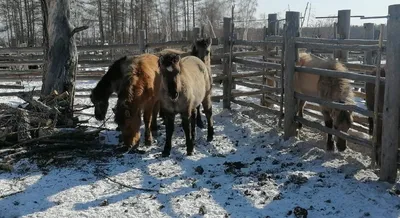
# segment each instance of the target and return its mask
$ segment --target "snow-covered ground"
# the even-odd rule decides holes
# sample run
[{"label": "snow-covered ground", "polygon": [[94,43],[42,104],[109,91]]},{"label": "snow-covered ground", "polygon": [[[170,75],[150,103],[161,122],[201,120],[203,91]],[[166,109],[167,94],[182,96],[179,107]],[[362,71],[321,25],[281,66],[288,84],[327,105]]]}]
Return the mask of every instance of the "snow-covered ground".
[{"label": "snow-covered ground", "polygon": [[[104,157],[70,157],[59,162],[56,160],[46,165],[25,159],[17,163],[13,172],[0,172],[0,196],[16,192],[20,193],[0,199],[0,218],[19,217],[208,217],[263,217],[295,217],[293,211],[297,206],[306,209],[310,218],[331,217],[400,217],[400,198],[394,193],[389,191],[391,186],[379,181],[375,171],[369,168],[370,159],[360,147],[349,143],[349,149],[342,153],[324,151],[325,139],[324,135],[308,128],[303,128],[298,137],[287,141],[283,141],[276,117],[233,104],[232,111],[222,110],[222,102],[213,104],[215,135],[214,141],[206,142],[206,130],[197,129],[197,137],[194,155],[187,158],[183,131],[177,119],[171,155],[168,159],[159,157],[165,141],[165,130],[163,126],[151,147],[141,146],[147,153]],[[106,131],[101,133],[105,142],[112,146],[117,143],[118,131]],[[86,80],[77,82],[77,88],[93,88],[97,81]],[[112,118],[106,123],[106,127],[115,128],[111,110],[117,99],[112,98],[108,115]],[[22,101],[17,98],[0,98],[1,102],[18,104]],[[136,190],[122,186],[117,183],[159,191],[157,192]],[[89,99],[78,98],[76,104],[89,103]],[[91,118],[88,125],[97,126],[102,124]],[[36,86],[40,86],[39,82],[26,82],[22,85]],[[244,97],[240,99],[258,102],[259,99]],[[223,93],[218,87],[214,89],[215,96]],[[82,113],[93,113],[93,109],[88,109]],[[247,90],[239,86],[239,90]],[[82,120],[90,118],[82,116]]]}]

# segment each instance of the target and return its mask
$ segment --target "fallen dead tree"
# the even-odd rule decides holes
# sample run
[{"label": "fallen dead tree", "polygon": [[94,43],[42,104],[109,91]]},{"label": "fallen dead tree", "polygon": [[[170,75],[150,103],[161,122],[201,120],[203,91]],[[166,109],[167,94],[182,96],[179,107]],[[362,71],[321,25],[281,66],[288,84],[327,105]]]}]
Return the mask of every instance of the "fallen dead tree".
[{"label": "fallen dead tree", "polygon": [[[87,127],[81,128],[77,127],[77,125],[84,122],[75,117],[72,119],[64,116],[65,112],[69,108],[68,102],[69,92],[60,93],[54,92],[47,96],[43,96],[38,99],[33,98],[33,92],[22,92],[17,95],[25,102],[15,107],[5,104],[0,104],[0,168],[21,159],[39,153],[61,150],[69,150],[77,148],[82,149],[91,148],[99,145],[98,134],[105,128],[100,128],[90,132],[86,131]],[[61,128],[69,128],[69,131],[62,131]]]}]

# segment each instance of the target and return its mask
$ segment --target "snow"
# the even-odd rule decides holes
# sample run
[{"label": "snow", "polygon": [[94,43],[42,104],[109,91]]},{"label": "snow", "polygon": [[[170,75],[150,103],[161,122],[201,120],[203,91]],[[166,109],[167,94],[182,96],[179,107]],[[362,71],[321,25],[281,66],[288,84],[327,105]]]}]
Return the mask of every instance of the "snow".
[{"label": "snow", "polygon": [[[325,135],[308,128],[303,128],[297,137],[286,141],[282,140],[282,131],[277,126],[276,117],[233,104],[231,111],[224,110],[221,103],[213,103],[215,134],[213,142],[206,142],[206,129],[197,129],[195,153],[191,157],[186,156],[184,133],[177,119],[171,154],[169,158],[159,157],[165,141],[165,130],[163,125],[152,146],[145,147],[142,142],[141,149],[146,150],[145,154],[127,154],[115,156],[93,158],[87,157],[75,157],[50,164],[24,159],[17,163],[13,172],[0,172],[0,196],[20,191],[20,193],[0,199],[0,218],[19,217],[209,217],[295,217],[287,214],[297,206],[307,209],[309,217],[400,217],[400,198],[388,191],[393,186],[378,181],[377,172],[369,167],[370,161],[367,150],[349,143],[349,149],[342,153],[324,151]],[[112,146],[118,143],[118,131],[105,131],[100,133],[104,138],[103,142]],[[117,100],[112,97],[107,117],[112,116],[106,123],[107,128],[115,129],[111,109]],[[83,80],[77,83],[77,88],[93,88],[97,81]],[[136,190],[118,185],[115,181],[130,186],[158,190],[160,193]],[[16,98],[2,97],[0,101],[17,104],[20,100]],[[31,81],[22,83],[29,86],[28,90],[34,87],[40,88],[40,82]],[[90,119],[88,125],[97,126],[102,123],[83,115],[80,119]],[[89,99],[77,98],[76,104],[89,104]],[[241,97],[240,100],[259,102],[259,98]],[[214,90],[214,95],[223,94],[218,84]],[[93,113],[93,109],[87,109],[82,113]],[[242,91],[251,90],[237,86]]]}]

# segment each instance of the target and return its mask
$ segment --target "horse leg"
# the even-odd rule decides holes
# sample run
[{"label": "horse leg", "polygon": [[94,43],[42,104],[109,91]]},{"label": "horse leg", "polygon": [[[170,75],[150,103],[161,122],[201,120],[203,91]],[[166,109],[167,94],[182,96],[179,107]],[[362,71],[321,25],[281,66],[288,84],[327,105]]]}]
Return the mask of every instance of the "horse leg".
[{"label": "horse leg", "polygon": [[200,105],[195,109],[197,109],[197,113],[196,118],[197,126],[202,129],[204,128],[204,124],[201,118]]},{"label": "horse leg", "polygon": [[193,140],[192,136],[193,130],[195,126],[191,126],[192,122],[193,124],[192,120],[196,118],[192,117],[195,116],[195,113],[193,114],[192,110],[188,110],[190,111],[181,114],[182,120],[182,124],[185,135],[186,141],[187,155],[190,156],[193,154],[194,146]]},{"label": "horse leg", "polygon": [[141,119],[140,114],[139,112],[138,114],[136,114],[128,120],[127,120],[126,124],[127,123],[122,130],[122,134],[124,145],[125,147],[129,147],[135,149],[139,146],[140,138],[140,123]]},{"label": "horse leg", "polygon": [[213,140],[214,132],[213,123],[212,110],[212,106],[211,95],[207,95],[209,96],[206,96],[202,103],[206,117],[208,126],[207,142],[208,140],[209,142]]},{"label": "horse leg", "polygon": [[[303,112],[305,104],[305,101],[303,100],[298,100],[298,116],[302,118],[303,118]],[[303,123],[298,122],[298,129],[301,129],[303,125],[301,124]]]},{"label": "horse leg", "polygon": [[[325,125],[326,127],[331,128],[333,127],[333,121],[330,115],[330,112],[326,110],[322,110],[323,118],[324,116]],[[325,148],[329,151],[333,151],[334,149],[334,142],[331,134],[328,134],[327,141],[327,148]]]},{"label": "horse leg", "polygon": [[157,101],[154,105],[153,109],[152,113],[153,111],[152,117],[151,130],[153,133],[153,135],[157,135],[158,128],[157,119],[158,114],[160,110],[160,101]]},{"label": "horse leg", "polygon": [[376,162],[379,167],[381,166],[381,155],[382,137],[382,119],[379,119],[378,117],[377,124],[377,129],[376,138],[377,136],[376,151],[375,157]]},{"label": "horse leg", "polygon": [[154,105],[153,104],[149,104],[145,106],[143,118],[145,125],[145,144],[146,146],[150,146],[152,142],[152,134],[151,127],[153,119],[152,118]]},{"label": "horse leg", "polygon": [[374,126],[373,118],[372,117],[368,117],[369,127],[369,135],[373,135],[373,124]]},{"label": "horse leg", "polygon": [[196,115],[196,110],[194,110],[192,111],[192,115],[190,121],[191,119],[191,135],[193,143],[193,147],[195,145],[196,131],[196,124],[197,116],[199,116],[199,109],[197,109],[197,113]]},{"label": "horse leg", "polygon": [[162,118],[164,126],[165,124],[166,126],[166,120],[165,116],[166,116],[164,112],[164,110],[161,105],[161,101],[160,103],[159,116]]},{"label": "horse leg", "polygon": [[164,110],[164,115],[166,126],[166,140],[163,152],[162,151],[162,155],[163,157],[167,157],[171,154],[170,153],[172,146],[172,136],[174,131],[174,127],[175,115],[176,114],[165,111]]}]

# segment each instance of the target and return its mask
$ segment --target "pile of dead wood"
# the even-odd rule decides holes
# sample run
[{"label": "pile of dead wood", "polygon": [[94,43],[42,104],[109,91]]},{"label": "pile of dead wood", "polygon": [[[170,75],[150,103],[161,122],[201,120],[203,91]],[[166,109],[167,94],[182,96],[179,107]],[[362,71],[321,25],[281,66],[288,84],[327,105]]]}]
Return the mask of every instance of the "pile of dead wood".
[{"label": "pile of dead wood", "polygon": [[[22,158],[35,154],[43,152],[49,152],[53,150],[65,150],[77,148],[86,148],[99,145],[99,141],[98,136],[101,129],[89,132],[88,133],[87,128],[76,128],[81,121],[71,116],[67,116],[71,111],[69,104],[69,93],[65,92],[61,94],[54,92],[50,95],[34,100],[33,93],[25,92],[18,95],[25,102],[15,108],[7,104],[0,104],[0,167],[15,162]],[[67,132],[65,128],[69,129]]]}]

